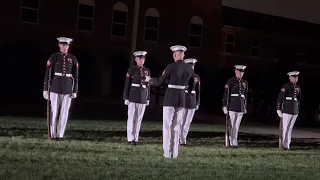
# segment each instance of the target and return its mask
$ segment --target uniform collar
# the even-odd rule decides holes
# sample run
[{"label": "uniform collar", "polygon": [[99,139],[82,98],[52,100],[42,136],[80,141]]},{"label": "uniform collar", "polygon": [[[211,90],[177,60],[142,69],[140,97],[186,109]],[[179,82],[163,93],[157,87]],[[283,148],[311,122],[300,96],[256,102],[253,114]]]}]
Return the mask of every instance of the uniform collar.
[{"label": "uniform collar", "polygon": [[139,69],[141,69],[145,66],[140,66],[136,65],[136,67]]},{"label": "uniform collar", "polygon": [[68,52],[66,53],[59,52],[60,55],[63,55],[68,56],[69,53]]},{"label": "uniform collar", "polygon": [[297,83],[293,83],[290,81],[289,83],[294,86],[297,86]]}]

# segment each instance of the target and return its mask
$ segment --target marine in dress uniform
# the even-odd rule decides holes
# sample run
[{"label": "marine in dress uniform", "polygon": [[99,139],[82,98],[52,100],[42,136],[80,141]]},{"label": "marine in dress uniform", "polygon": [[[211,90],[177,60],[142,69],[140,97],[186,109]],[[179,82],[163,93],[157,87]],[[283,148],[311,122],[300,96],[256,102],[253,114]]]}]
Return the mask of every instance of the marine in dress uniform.
[{"label": "marine in dress uniform", "polygon": [[123,96],[125,105],[128,105],[127,133],[128,144],[138,145],[138,140],[141,124],[144,114],[146,106],[149,105],[150,95],[150,88],[149,84],[145,80],[146,76],[150,76],[150,70],[143,66],[145,61],[145,57],[147,53],[146,51],[138,51],[133,53],[137,65],[129,69],[126,75],[126,77]]},{"label": "marine in dress uniform", "polygon": [[[48,100],[50,95],[51,112],[50,127],[50,134],[52,140],[61,140],[63,139],[66,126],[67,122],[72,98],[76,98],[78,90],[78,79],[79,65],[76,57],[68,52],[69,46],[72,40],[72,39],[64,37],[60,37],[56,39],[60,42],[59,43],[60,52],[52,54],[47,62],[44,83],[43,97]],[[48,94],[48,88],[50,88],[50,94]],[[52,77],[49,83],[49,73],[51,78]]]},{"label": "marine in dress uniform", "polygon": [[285,150],[289,150],[290,149],[291,137],[292,130],[296,120],[298,116],[300,106],[301,96],[301,89],[299,85],[297,84],[299,72],[297,71],[287,73],[288,77],[289,75],[290,82],[287,83],[283,85],[279,93],[277,100],[277,113],[280,118],[282,118],[282,144]]},{"label": "marine in dress uniform", "polygon": [[[198,110],[200,103],[200,78],[198,74],[194,73],[194,79],[191,79],[193,84],[193,86],[189,87],[185,90],[186,96],[185,108],[184,117],[181,123],[180,140],[180,145],[186,146],[187,142],[187,136],[189,131],[190,125],[193,119],[195,111]],[[183,60],[188,64],[194,69],[195,64],[198,60],[191,58]]]},{"label": "marine in dress uniform", "polygon": [[149,80],[150,77],[146,77],[151,86],[161,86],[167,78],[168,80],[168,85],[165,94],[163,102],[163,148],[164,154],[162,155],[166,158],[177,158],[178,154],[179,146],[179,138],[181,122],[183,118],[184,113],[185,101],[186,98],[185,91],[188,84],[191,86],[194,84],[189,84],[191,78],[193,78],[193,70],[190,65],[187,64],[183,61],[184,57],[184,52],[188,49],[185,47],[180,45],[169,47],[173,52],[173,57],[175,62],[172,63],[167,66],[160,77],[161,78],[152,78]]},{"label": "marine in dress uniform", "polygon": [[[238,134],[239,128],[243,115],[246,114],[247,110],[247,100],[248,86],[248,82],[242,78],[245,70],[246,66],[240,65],[235,65],[235,72],[236,76],[228,80],[225,86],[225,89],[223,97],[223,110],[224,114],[228,114],[229,116],[228,120],[229,120],[228,124],[229,124],[228,128],[230,133],[229,136],[230,144],[233,148],[238,146]],[[228,145],[227,143],[227,139],[228,137],[226,135],[226,146]]]}]

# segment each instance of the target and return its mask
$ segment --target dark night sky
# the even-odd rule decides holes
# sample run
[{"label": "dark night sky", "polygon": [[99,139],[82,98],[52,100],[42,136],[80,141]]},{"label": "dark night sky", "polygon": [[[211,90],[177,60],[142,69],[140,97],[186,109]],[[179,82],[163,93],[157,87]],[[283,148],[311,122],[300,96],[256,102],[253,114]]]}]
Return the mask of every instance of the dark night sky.
[{"label": "dark night sky", "polygon": [[320,5],[320,0],[222,0],[222,3],[224,6],[231,7],[251,11],[277,16],[298,20],[305,21],[313,23],[320,24],[320,13],[319,9]]}]

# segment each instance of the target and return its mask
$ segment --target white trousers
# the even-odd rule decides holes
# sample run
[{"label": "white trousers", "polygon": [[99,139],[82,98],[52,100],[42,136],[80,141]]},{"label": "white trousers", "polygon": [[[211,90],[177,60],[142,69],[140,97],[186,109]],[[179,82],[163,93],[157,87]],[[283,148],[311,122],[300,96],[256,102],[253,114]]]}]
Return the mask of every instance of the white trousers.
[{"label": "white trousers", "polygon": [[[71,100],[70,94],[59,94],[50,92],[51,110],[52,113],[51,118],[51,125],[50,129],[51,133],[51,138],[63,138],[67,122],[69,113],[69,110],[71,103],[72,98]],[[59,107],[60,109],[60,115],[59,112]],[[59,118],[58,116],[59,113]]]},{"label": "white trousers", "polygon": [[[238,146],[238,133],[240,124],[244,113],[240,112],[229,111],[229,128],[229,135],[230,145],[233,146]],[[226,146],[228,145],[227,142],[227,134],[226,136],[226,141],[225,139],[226,145]]]},{"label": "white trousers", "polygon": [[289,149],[290,149],[291,138],[292,130],[298,115],[294,115],[283,113],[282,124],[282,143],[284,148]]},{"label": "white trousers", "polygon": [[146,104],[134,103],[130,102],[128,106],[128,110],[127,129],[127,138],[128,142],[133,141],[139,142],[138,141],[141,124],[144,114],[146,106]]},{"label": "white trousers", "polygon": [[163,109],[163,149],[164,153],[163,156],[167,158],[177,158],[178,154],[179,146],[179,138],[181,122],[183,118],[184,112],[184,108],[179,108],[167,106],[164,106]]},{"label": "white trousers", "polygon": [[192,121],[195,113],[195,109],[184,109],[184,113],[183,120],[181,122],[180,139],[180,143],[182,144],[186,144],[187,142],[187,137],[190,127]]}]

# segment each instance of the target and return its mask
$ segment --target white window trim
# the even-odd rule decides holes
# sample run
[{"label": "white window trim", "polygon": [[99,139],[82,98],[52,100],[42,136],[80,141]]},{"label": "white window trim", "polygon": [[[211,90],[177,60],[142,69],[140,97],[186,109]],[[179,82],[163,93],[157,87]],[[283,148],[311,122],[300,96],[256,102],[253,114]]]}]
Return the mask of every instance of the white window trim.
[{"label": "white window trim", "polygon": [[[225,36],[225,43],[224,52],[229,53],[234,53],[235,47],[235,45],[236,37],[234,33],[226,33]],[[234,37],[234,42],[233,43],[229,42],[227,42],[227,36],[229,35],[233,35]],[[227,48],[226,48],[228,44],[234,45],[233,46],[233,52],[227,52]]]},{"label": "white window trim", "polygon": [[[159,24],[160,18],[161,17],[156,17],[158,20],[158,29],[154,28],[150,28],[146,26],[146,18],[149,17],[154,17],[152,16],[145,16],[144,23],[144,32],[143,37],[144,41],[151,42],[158,42],[159,40],[159,28],[160,22]],[[146,30],[156,30],[157,32],[157,37],[155,41],[153,40],[146,40],[145,37]]]},{"label": "white window trim", "polygon": [[[114,8],[112,11],[112,15],[111,30],[111,36],[121,38],[126,38],[127,36],[127,32],[128,16],[128,12],[124,11],[119,11],[122,12],[126,13],[126,21],[125,25],[124,23],[115,22],[113,21],[114,19],[114,10],[115,12]],[[125,27],[125,34],[126,35],[122,36],[113,35],[112,28],[113,30],[113,24],[124,25]],[[120,10],[115,10],[118,11]]]},{"label": "white window trim", "polygon": [[[191,34],[191,25],[201,25],[199,24],[191,23],[190,21],[189,26],[189,34],[188,43],[189,47],[196,48],[200,48],[202,47],[203,37],[203,31],[204,27],[203,24],[201,24],[202,28],[201,27],[201,32],[200,36],[199,34]],[[190,45],[190,36],[195,37],[199,37],[200,39],[200,46],[194,46]]]},{"label": "white window trim", "polygon": [[[194,48],[201,48],[202,46],[202,40],[203,40],[202,36],[198,35],[189,34],[188,43],[189,47]],[[190,45],[190,37],[196,37],[200,38],[200,46],[194,46]]]},{"label": "white window trim", "polygon": [[[251,37],[251,41],[253,39],[257,39],[258,41],[258,46],[253,46],[251,42],[250,43],[250,56],[257,57],[259,56],[260,50],[260,43],[261,45],[260,41],[261,43],[260,38],[254,37],[252,39]],[[258,54],[255,56],[252,55],[252,48],[258,49]]]},{"label": "white window trim", "polygon": [[[24,0],[20,0],[20,12],[19,21],[23,23],[30,24],[38,25],[39,23],[39,14],[40,4],[40,0],[36,0],[38,1],[38,9],[30,8],[31,7],[26,7],[22,6],[22,1]],[[22,9],[25,9],[37,11],[37,22],[35,23],[25,21],[21,20],[22,15],[21,12],[22,14]]]},{"label": "white window trim", "polygon": [[[203,39],[203,31],[204,27],[203,20],[201,17],[197,16],[192,16],[189,23],[189,31],[188,42],[188,46],[192,48],[200,48],[202,47]],[[201,25],[201,33],[199,34],[191,34],[191,26],[193,25]],[[200,38],[200,46],[194,46],[190,45],[190,37],[196,37]],[[192,20],[197,20],[195,21]],[[193,19],[194,18],[196,19]]]},{"label": "white window trim", "polygon": [[[93,33],[94,29],[94,25],[95,9],[95,4],[93,7],[93,18],[84,17],[80,16],[79,15],[80,8],[79,7],[81,3],[80,4],[80,0],[78,4],[77,19],[76,30],[81,32],[92,33]],[[79,26],[79,21],[80,17],[82,19],[88,19],[92,21],[92,26],[91,30],[92,29],[91,31],[87,31],[79,29],[78,24]],[[84,5],[89,5],[87,4],[81,4]],[[91,5],[90,5],[88,6],[93,6]]]},{"label": "white window trim", "polygon": [[[198,34],[191,34],[191,25],[195,23],[189,23],[189,34],[188,43],[189,47],[196,48],[200,48],[202,47],[203,37],[203,24],[200,26],[202,26],[201,30],[201,34],[200,35]],[[200,38],[200,46],[194,46],[190,45],[190,37],[196,37]],[[199,24],[194,24],[197,25],[201,25]]]}]

